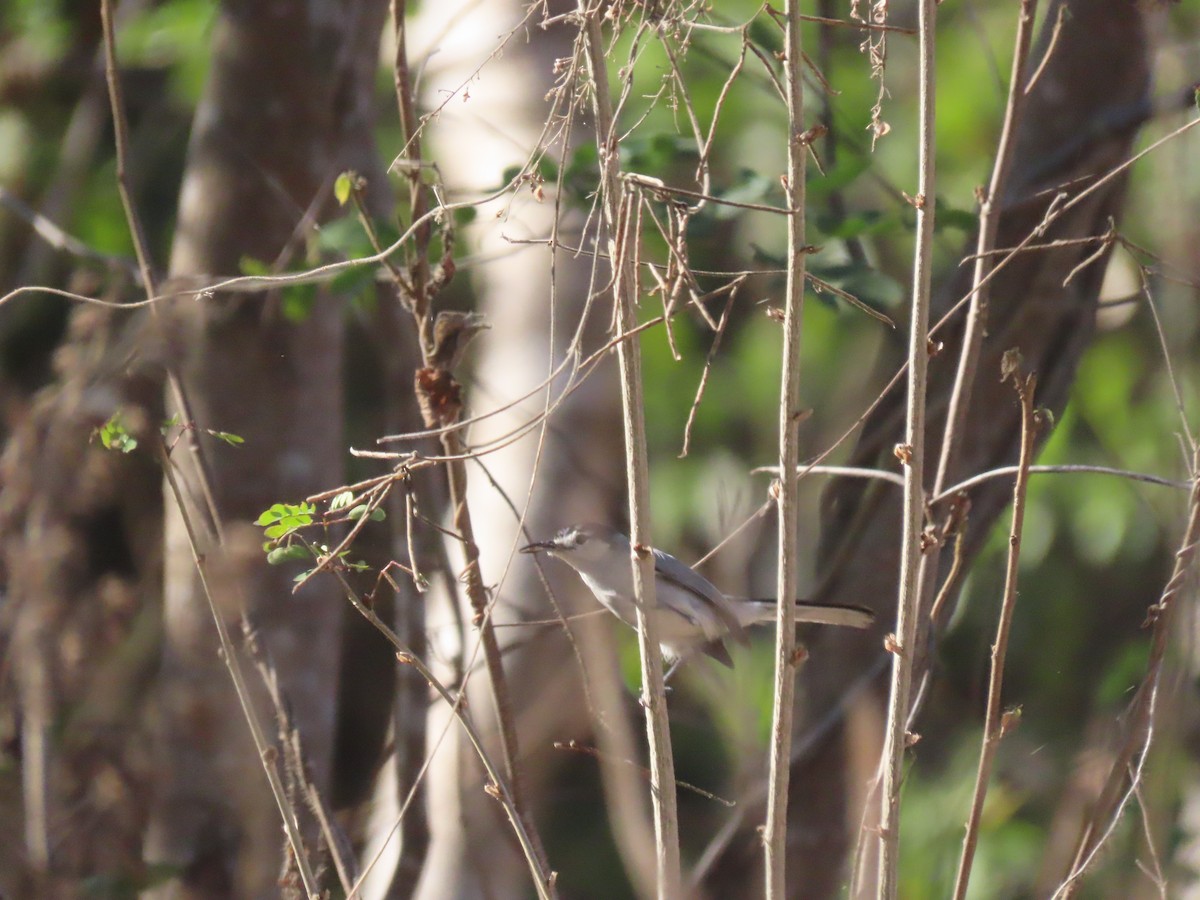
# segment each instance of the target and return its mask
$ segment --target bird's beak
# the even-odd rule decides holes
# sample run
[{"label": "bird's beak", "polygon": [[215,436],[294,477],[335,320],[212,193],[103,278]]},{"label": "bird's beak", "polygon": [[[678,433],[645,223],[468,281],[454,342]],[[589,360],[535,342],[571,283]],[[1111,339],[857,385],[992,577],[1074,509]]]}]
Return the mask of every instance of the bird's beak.
[{"label": "bird's beak", "polygon": [[557,549],[557,544],[553,541],[544,541],[542,542],[534,542],[520,548],[520,552],[526,554],[535,553],[539,551],[552,551]]}]

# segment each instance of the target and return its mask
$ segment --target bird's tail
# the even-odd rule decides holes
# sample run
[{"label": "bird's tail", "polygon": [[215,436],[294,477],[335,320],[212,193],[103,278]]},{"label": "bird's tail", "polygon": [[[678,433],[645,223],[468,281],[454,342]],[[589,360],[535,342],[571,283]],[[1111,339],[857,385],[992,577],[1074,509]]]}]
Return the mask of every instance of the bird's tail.
[{"label": "bird's tail", "polygon": [[[816,603],[798,600],[795,604],[795,619],[797,623],[807,623],[864,629],[870,627],[876,618],[872,611],[863,607]],[[777,603],[774,599],[742,599],[735,602],[739,620],[744,627],[771,622],[775,620]]]}]

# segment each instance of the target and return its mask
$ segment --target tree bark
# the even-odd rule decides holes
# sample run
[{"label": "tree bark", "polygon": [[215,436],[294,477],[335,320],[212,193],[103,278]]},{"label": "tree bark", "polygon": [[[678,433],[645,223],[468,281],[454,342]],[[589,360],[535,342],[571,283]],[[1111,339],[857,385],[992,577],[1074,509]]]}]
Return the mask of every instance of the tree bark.
[{"label": "tree bark", "polygon": [[[215,575],[212,586],[229,625],[236,626],[241,606],[274,668],[304,746],[313,782],[323,792],[330,786],[343,600],[333,580],[318,578],[293,596],[289,569],[267,567],[260,549],[261,535],[248,524],[274,502],[292,502],[341,482],[343,466],[343,303],[321,291],[309,309],[292,314],[280,294],[175,300],[169,311],[185,353],[178,362],[203,452],[225,536],[222,546],[200,548]],[[371,113],[378,45],[386,2],[230,2],[224,3],[214,31],[212,73],[195,119],[170,266],[172,278],[237,274],[245,258],[281,268],[304,266],[315,225],[333,214],[332,182],[345,168],[371,174],[375,191],[386,188],[374,156]],[[213,622],[196,573],[179,508],[167,502],[160,791],[147,840],[147,858],[181,867],[179,896],[273,896],[281,868],[279,821],[227,676],[217,656]],[[200,496],[195,459],[179,443],[172,457],[195,496]],[[246,443],[234,449],[208,437],[206,429],[238,434]]]}]

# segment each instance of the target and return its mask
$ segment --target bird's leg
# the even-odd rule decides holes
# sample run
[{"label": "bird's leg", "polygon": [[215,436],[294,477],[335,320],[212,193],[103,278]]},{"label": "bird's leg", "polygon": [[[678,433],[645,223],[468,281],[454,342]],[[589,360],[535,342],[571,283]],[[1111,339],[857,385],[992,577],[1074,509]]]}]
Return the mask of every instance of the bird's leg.
[{"label": "bird's leg", "polygon": [[664,687],[668,692],[670,689],[667,685],[672,675],[680,666],[683,662],[685,658],[681,657],[674,660],[674,661],[664,675]]}]

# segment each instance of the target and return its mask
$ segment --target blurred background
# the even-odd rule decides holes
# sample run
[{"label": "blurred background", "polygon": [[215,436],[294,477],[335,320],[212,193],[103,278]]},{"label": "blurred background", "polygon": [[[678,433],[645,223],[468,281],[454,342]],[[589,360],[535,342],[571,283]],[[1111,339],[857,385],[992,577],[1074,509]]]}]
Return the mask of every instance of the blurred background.
[{"label": "blurred background", "polygon": [[[549,622],[597,607],[563,565],[536,570],[515,548],[580,520],[627,525],[624,460],[594,123],[572,6],[474,0],[434,3],[124,0],[115,10],[115,47],[129,128],[125,175],[162,300],[159,313],[95,307],[46,292],[9,293],[36,284],[123,304],[146,298],[121,194],[97,2],[9,0],[0,9],[0,435],[4,440],[0,644],[0,891],[12,896],[273,896],[296,889],[275,810],[225,670],[182,517],[163,479],[163,458],[198,485],[190,443],[201,446],[224,532],[205,560],[218,612],[236,632],[244,612],[262,651],[245,659],[275,673],[345,858],[360,873],[381,852],[363,896],[533,897],[526,866],[449,709],[346,602],[344,586],[328,572],[291,591],[302,561],[267,566],[259,514],[349,485],[360,500],[396,465],[352,449],[453,457],[413,398],[436,312],[473,309],[488,319],[462,364],[466,499],[509,685],[526,797],[563,897],[644,896],[646,867],[644,755],[636,635],[606,616]],[[996,283],[976,405],[954,481],[1015,460],[1017,403],[995,360],[1018,345],[1055,417],[1037,462],[1111,467],[1172,480],[1174,487],[1100,474],[1036,474],[1030,482],[1003,701],[1023,714],[1001,746],[987,801],[970,897],[1050,896],[1068,875],[1121,752],[1152,648],[1146,613],[1169,581],[1186,524],[1200,381],[1200,141],[1191,130],[1166,141],[1047,233],[1070,248],[1018,256]],[[641,320],[672,314],[641,334],[654,544],[691,563],[721,545],[702,571],[731,595],[774,594],[775,523],[765,468],[776,464],[786,230],[780,215],[788,122],[778,89],[782,33],[771,10],[732,0],[713,5],[612,3],[603,9],[610,82],[619,101],[621,167],[694,193],[646,196],[641,231]],[[915,225],[916,72],[915,3],[888,3],[891,33],[857,27],[867,5],[817,0],[805,31],[806,127],[814,126],[807,201],[810,285],[803,312],[801,457],[899,471],[903,384],[844,440],[904,361]],[[801,581],[806,594],[878,610],[870,635],[800,634],[812,654],[800,671],[790,892],[795,896],[845,896],[856,855],[878,753],[900,542],[895,488],[815,473],[802,478]],[[1074,192],[1196,117],[1200,16],[1191,4],[1039,3],[1035,68],[1062,6],[1069,8],[1025,110],[996,246],[1013,247],[1037,225],[1057,191]],[[950,894],[974,779],[1008,539],[1011,477],[974,494],[956,604],[928,641],[929,681],[902,797],[901,896]],[[762,866],[757,831],[771,715],[770,629],[727,670],[701,658],[681,669],[669,699],[686,865],[698,896],[758,896]],[[469,567],[449,468],[436,464],[397,482],[352,544],[350,583],[465,702],[496,753],[495,704],[461,575]],[[1152,747],[1131,799],[1077,890],[1090,897],[1191,896],[1200,878],[1194,566],[1173,609],[1167,661],[1157,681]],[[991,173],[1008,87],[1017,4],[971,0],[941,7],[938,28],[935,319],[969,289],[979,196]],[[348,269],[323,282],[254,293],[192,293],[228,277],[303,271],[386,248],[436,203],[452,206],[381,265]],[[961,336],[961,317],[946,326],[932,375],[930,452],[935,454]],[[345,895],[308,811],[303,830],[332,895]],[[404,47],[412,109],[396,104],[396,47]],[[352,526],[318,520],[309,539],[335,546]],[[122,454],[99,437],[113,426],[138,444]],[[277,714],[251,664],[256,702],[267,722]],[[181,414],[166,375],[185,386],[192,408]],[[348,201],[338,175],[359,175]]]}]

